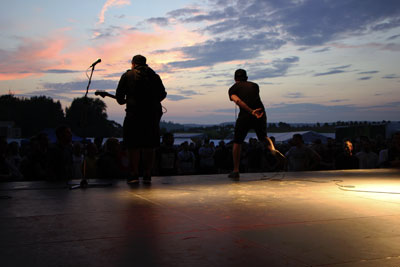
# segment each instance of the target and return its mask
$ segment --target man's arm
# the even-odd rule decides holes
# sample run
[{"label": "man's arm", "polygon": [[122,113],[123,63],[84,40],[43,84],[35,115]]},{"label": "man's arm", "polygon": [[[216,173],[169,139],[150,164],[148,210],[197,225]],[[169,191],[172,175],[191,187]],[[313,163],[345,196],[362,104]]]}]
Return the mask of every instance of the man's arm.
[{"label": "man's arm", "polygon": [[159,99],[160,103],[162,101],[166,98],[167,94],[167,93],[161,79],[159,75],[156,75],[156,85],[159,90]]},{"label": "man's arm", "polygon": [[230,97],[231,101],[235,102],[239,107],[245,110],[249,113],[257,117],[257,118],[261,118],[262,117],[264,113],[262,110],[262,108],[254,109],[254,110],[249,107],[245,102],[240,99],[237,95],[233,94]]},{"label": "man's arm", "polygon": [[120,105],[126,104],[126,97],[125,86],[126,88],[125,82],[125,78],[123,74],[119,82],[117,87],[115,96],[117,101]]}]

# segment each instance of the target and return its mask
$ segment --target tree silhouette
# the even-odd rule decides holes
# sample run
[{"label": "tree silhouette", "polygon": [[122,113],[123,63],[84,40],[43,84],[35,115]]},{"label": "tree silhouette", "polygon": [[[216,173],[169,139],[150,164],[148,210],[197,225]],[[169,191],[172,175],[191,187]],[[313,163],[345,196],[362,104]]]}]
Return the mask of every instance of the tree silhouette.
[{"label": "tree silhouette", "polygon": [[16,127],[21,127],[22,137],[29,137],[36,134],[45,128],[54,128],[58,125],[64,123],[64,115],[60,101],[55,102],[52,98],[44,96],[37,96],[29,98],[18,98],[11,94],[0,96],[0,120],[7,121],[14,121]]},{"label": "tree silhouette", "polygon": [[117,136],[121,136],[121,126],[115,122],[108,120],[106,110],[107,106],[103,101],[97,98],[88,98],[83,97],[79,98],[75,98],[72,102],[69,108],[66,108],[66,120],[67,124],[71,127],[72,131],[79,136],[84,137],[100,137]]}]

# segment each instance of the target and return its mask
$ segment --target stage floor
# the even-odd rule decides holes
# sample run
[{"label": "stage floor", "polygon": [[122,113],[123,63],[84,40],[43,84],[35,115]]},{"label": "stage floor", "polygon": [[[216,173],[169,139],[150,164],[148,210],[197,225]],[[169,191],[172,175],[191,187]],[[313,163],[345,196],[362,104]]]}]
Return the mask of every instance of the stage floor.
[{"label": "stage floor", "polygon": [[380,266],[400,266],[400,170],[364,170],[290,173],[245,173],[239,182],[234,182],[222,175],[154,177],[152,186],[129,186],[123,181],[113,181],[112,187],[69,190],[62,184],[36,182],[0,184],[0,266],[341,266]]}]

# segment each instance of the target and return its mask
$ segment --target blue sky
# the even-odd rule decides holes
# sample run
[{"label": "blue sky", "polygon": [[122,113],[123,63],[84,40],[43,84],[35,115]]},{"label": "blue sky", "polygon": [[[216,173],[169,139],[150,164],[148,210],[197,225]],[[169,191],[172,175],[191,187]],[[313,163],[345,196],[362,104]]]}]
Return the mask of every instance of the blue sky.
[{"label": "blue sky", "polygon": [[[246,68],[250,80],[259,83],[269,122],[328,122],[342,120],[400,120],[400,69],[400,2],[392,0],[268,0],[150,1],[117,0],[91,1],[17,1],[1,4],[0,13],[0,93],[4,94],[10,91],[20,96],[45,95],[61,101],[64,107],[68,106],[74,97],[83,96],[87,81],[85,71],[91,63],[98,58],[102,59],[94,74],[90,95],[97,89],[113,92],[122,73],[130,67],[129,61],[134,54],[144,54],[148,59],[148,64],[160,74],[169,95],[163,104],[168,110],[162,119],[183,123],[216,123],[234,120],[234,106],[227,96],[227,91],[233,83],[233,71],[238,68]],[[111,99],[105,99],[110,119],[122,122],[124,115],[124,107],[118,105]]]}]

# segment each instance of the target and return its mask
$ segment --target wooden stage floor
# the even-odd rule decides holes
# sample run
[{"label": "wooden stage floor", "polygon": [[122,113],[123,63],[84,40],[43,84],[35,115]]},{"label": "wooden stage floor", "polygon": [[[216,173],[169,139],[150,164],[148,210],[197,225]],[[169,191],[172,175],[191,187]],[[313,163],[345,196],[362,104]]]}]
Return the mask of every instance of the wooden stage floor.
[{"label": "wooden stage floor", "polygon": [[285,173],[245,173],[239,182],[234,182],[222,175],[153,177],[153,185],[128,186],[124,181],[114,179],[112,187],[69,190],[63,183],[25,182],[0,184],[0,266],[266,266],[308,266],[369,267],[400,266],[400,170],[378,169],[367,170]]}]

